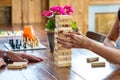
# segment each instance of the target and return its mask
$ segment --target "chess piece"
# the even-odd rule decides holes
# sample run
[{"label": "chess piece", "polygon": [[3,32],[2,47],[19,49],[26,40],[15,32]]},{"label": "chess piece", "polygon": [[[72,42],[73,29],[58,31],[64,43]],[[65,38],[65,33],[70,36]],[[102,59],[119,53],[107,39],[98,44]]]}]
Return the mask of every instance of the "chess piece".
[{"label": "chess piece", "polygon": [[19,43],[20,47],[22,45],[22,41],[20,39],[20,45]]},{"label": "chess piece", "polygon": [[11,39],[11,43],[10,43],[12,48],[15,49],[15,45],[13,39]]},{"label": "chess piece", "polygon": [[11,41],[12,42],[10,38],[9,40],[9,45],[11,45]]},{"label": "chess piece", "polygon": [[21,44],[19,40],[17,38],[16,43],[17,44],[15,44],[17,49],[20,49]]},{"label": "chess piece", "polygon": [[18,47],[18,39],[17,38],[15,45],[17,49]]},{"label": "chess piece", "polygon": [[15,50],[15,45],[13,39],[11,39],[10,38],[9,43],[13,50],[14,48]]},{"label": "chess piece", "polygon": [[24,42],[23,45],[24,48],[26,48],[26,44],[28,43]]}]

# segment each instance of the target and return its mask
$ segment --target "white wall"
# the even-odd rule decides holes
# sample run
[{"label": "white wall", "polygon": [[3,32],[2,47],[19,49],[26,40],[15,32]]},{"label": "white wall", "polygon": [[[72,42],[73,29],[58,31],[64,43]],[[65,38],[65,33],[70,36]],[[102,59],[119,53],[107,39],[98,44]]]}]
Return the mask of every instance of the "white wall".
[{"label": "white wall", "polygon": [[94,31],[95,33],[95,15],[96,13],[100,13],[113,12],[117,12],[120,7],[120,5],[91,5],[93,6],[89,6],[89,9],[88,14],[89,12],[88,19],[89,17],[88,21],[89,19],[88,23],[89,27],[88,30],[90,31]]}]

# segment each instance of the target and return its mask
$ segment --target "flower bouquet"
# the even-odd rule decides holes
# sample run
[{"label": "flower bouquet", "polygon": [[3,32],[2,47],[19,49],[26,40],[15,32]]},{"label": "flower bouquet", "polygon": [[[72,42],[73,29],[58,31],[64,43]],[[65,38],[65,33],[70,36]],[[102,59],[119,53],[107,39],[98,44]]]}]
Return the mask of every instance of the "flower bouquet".
[{"label": "flower bouquet", "polygon": [[55,15],[72,15],[72,14],[74,11],[72,7],[67,5],[63,7],[59,6],[53,6],[47,11],[43,11],[41,15],[42,16],[49,18],[48,19],[48,21],[46,25],[46,29],[50,31],[54,31],[55,27],[56,29],[55,22]]}]

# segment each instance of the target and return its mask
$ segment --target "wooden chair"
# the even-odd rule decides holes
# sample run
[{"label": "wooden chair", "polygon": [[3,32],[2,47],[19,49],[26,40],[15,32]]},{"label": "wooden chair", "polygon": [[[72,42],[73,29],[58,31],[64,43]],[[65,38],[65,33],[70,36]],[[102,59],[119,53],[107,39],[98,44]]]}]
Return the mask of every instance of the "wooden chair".
[{"label": "wooden chair", "polygon": [[[106,35],[100,33],[89,31],[88,31],[86,35],[88,37],[99,42],[103,42],[106,36]],[[116,42],[117,46],[118,49],[120,49],[120,36]]]},{"label": "wooden chair", "polygon": [[95,32],[89,31],[88,31],[86,35],[88,37],[92,39],[102,43],[104,40],[106,36],[103,34]]},{"label": "wooden chair", "polygon": [[118,38],[117,42],[116,40],[117,48],[119,48],[120,50],[120,38]]}]

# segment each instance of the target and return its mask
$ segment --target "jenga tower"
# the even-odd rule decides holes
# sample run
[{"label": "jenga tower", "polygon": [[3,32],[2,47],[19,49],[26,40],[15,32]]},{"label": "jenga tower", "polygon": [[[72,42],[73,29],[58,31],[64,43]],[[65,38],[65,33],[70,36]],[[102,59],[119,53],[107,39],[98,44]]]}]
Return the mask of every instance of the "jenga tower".
[{"label": "jenga tower", "polygon": [[66,15],[58,15],[55,17],[56,23],[55,36],[55,40],[53,41],[55,41],[54,56],[54,60],[56,65],[60,67],[65,66],[70,66],[71,64],[71,49],[67,49],[62,47],[61,44],[57,43],[56,37],[61,37],[67,39],[69,39],[62,34],[65,32],[71,32],[72,30],[72,23],[73,19],[72,16]]}]

